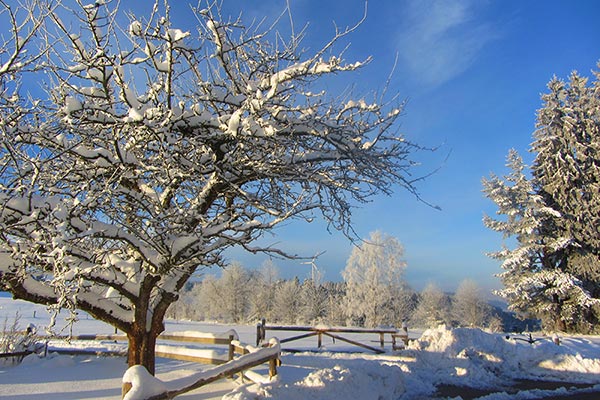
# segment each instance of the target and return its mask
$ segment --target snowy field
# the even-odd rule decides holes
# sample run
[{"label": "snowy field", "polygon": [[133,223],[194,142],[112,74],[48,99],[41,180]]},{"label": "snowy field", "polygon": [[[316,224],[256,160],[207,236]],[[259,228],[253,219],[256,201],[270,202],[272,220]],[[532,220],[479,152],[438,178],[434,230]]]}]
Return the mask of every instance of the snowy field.
[{"label": "snowy field", "polygon": [[[561,337],[561,345],[557,346],[549,339],[542,339],[532,345],[523,341],[507,340],[504,335],[490,334],[478,330],[437,328],[418,335],[412,332],[411,337],[421,337],[411,342],[408,349],[379,355],[351,352],[338,353],[330,350],[354,351],[358,349],[323,338],[323,349],[316,352],[316,337],[284,344],[301,352],[284,352],[277,379],[260,385],[225,380],[176,398],[181,399],[213,399],[220,398],[241,400],[261,398],[286,400],[329,399],[433,399],[439,398],[518,399],[555,398],[566,395],[594,398],[592,392],[600,392],[600,338],[588,336]],[[50,355],[42,360],[34,355],[27,357],[20,365],[0,364],[0,398],[19,400],[48,399],[120,399],[121,379],[127,368],[124,358],[114,357]],[[42,331],[49,319],[44,307],[0,297],[0,323],[13,320],[17,310],[21,316],[20,325],[25,327],[32,322]],[[255,325],[240,326],[168,321],[167,332],[196,331],[218,333],[233,329],[237,331],[242,342],[252,344],[255,340]],[[157,359],[157,377],[166,382],[182,379],[209,367],[196,364],[163,359]],[[73,334],[114,333],[113,328],[82,315],[73,330]],[[353,339],[376,346],[376,335],[351,335]],[[112,347],[113,343],[95,343],[95,347]],[[533,384],[529,380],[554,382]],[[267,331],[267,337],[281,333]]]}]

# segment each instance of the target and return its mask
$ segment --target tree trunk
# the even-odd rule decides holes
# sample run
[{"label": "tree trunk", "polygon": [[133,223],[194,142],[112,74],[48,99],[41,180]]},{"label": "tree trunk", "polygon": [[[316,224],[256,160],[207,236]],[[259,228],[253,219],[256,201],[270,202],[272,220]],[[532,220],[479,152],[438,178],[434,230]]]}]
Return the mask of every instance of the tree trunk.
[{"label": "tree trunk", "polygon": [[135,365],[141,365],[145,367],[151,375],[155,375],[155,349],[156,339],[159,333],[153,330],[146,332],[142,329],[128,334],[128,366],[131,367]]},{"label": "tree trunk", "polygon": [[568,332],[568,327],[566,323],[563,319],[562,310],[562,302],[557,294],[553,294],[553,303],[555,304],[554,311],[554,315],[551,315],[553,325],[555,330],[562,332]]}]

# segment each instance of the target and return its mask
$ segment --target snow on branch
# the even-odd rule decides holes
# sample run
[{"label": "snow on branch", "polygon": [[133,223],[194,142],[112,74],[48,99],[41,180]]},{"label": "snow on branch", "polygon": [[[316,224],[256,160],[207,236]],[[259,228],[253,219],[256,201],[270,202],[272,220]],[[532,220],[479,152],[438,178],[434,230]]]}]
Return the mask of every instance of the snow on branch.
[{"label": "snow on branch", "polygon": [[[170,19],[168,3],[156,2],[149,16],[123,14],[114,2],[98,1],[90,5],[59,2],[36,18],[32,10],[22,21],[0,0],[6,15],[14,16],[11,57],[2,55],[2,70],[19,75],[25,72],[20,62],[30,62],[29,72],[48,92],[15,105],[2,97],[0,131],[0,225],[2,246],[16,262],[2,272],[2,284],[20,297],[35,301],[44,298],[89,311],[95,316],[129,331],[160,331],[165,312],[187,280],[200,268],[226,264],[221,254],[232,246],[294,258],[276,247],[256,245],[255,239],[283,222],[321,215],[329,225],[352,237],[351,211],[354,204],[368,202],[373,195],[401,187],[417,195],[411,155],[421,149],[397,132],[403,103],[396,98],[386,99],[369,94],[357,97],[322,91],[322,78],[337,73],[350,74],[370,61],[347,62],[333,51],[356,27],[339,30],[323,48],[311,56],[297,53],[299,36],[294,35],[284,47],[268,39],[282,40],[271,25],[263,32],[246,28],[241,18],[232,21],[222,18],[216,6],[194,11],[199,24],[198,31],[181,29]],[[28,45],[43,49],[39,56],[28,58],[17,38],[26,36]]]}]

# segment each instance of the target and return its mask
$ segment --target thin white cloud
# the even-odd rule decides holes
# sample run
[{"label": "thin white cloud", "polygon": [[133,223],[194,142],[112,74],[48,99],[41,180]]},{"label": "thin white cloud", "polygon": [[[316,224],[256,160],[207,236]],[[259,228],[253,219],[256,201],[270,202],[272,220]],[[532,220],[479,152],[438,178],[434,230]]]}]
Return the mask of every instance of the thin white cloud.
[{"label": "thin white cloud", "polygon": [[498,36],[491,23],[478,19],[478,8],[486,3],[475,0],[409,0],[406,6],[400,11],[403,15],[397,44],[403,64],[421,85],[436,86],[450,80],[464,72],[473,64],[481,50],[486,44]]}]

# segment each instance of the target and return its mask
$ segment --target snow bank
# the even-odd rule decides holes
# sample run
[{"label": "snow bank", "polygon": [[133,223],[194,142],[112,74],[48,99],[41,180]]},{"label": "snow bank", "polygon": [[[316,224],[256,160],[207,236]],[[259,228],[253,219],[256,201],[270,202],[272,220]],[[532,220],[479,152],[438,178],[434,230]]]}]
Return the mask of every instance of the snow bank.
[{"label": "snow bank", "polygon": [[[597,346],[584,337],[562,338],[562,345],[557,345],[549,338],[544,338],[532,344],[508,339],[503,335],[487,333],[481,330],[463,328],[451,329],[441,326],[437,328],[425,331],[420,339],[409,344],[409,350],[416,352],[425,352],[427,358],[436,357],[443,363],[454,365],[456,375],[478,374],[477,379],[484,379],[486,373],[519,379],[558,379],[573,382],[596,382],[600,373],[600,357]],[[459,360],[467,361],[464,367],[460,365]]]},{"label": "snow bank", "polygon": [[[272,382],[253,385],[243,386],[224,396],[225,400],[240,400],[260,398],[271,398],[291,400],[304,400],[308,398],[323,400],[352,399],[399,399],[405,391],[404,373],[400,365],[382,368],[382,363],[358,359],[335,360],[328,357],[320,359],[317,366],[302,366],[288,364],[289,357],[284,360],[277,380]],[[302,374],[308,369],[315,369],[307,375]],[[318,360],[311,356],[307,356],[314,361]],[[300,354],[299,359],[305,358]],[[333,356],[330,352],[327,356]]]},{"label": "snow bank", "polygon": [[550,337],[532,344],[506,339],[505,335],[488,333],[478,329],[450,329],[442,326],[424,332],[421,338],[409,344],[408,349],[388,355],[313,353],[284,354],[277,381],[240,387],[223,398],[230,400],[248,400],[257,398],[296,400],[316,398],[325,400],[343,398],[387,399],[402,400],[437,397],[437,388],[443,385],[473,388],[497,392],[488,399],[538,398],[540,394],[546,395],[567,393],[567,389],[545,390],[525,390],[515,394],[514,382],[520,379],[558,381],[568,383],[597,383],[600,372],[600,346],[585,337],[562,338],[560,346],[553,343]]}]

